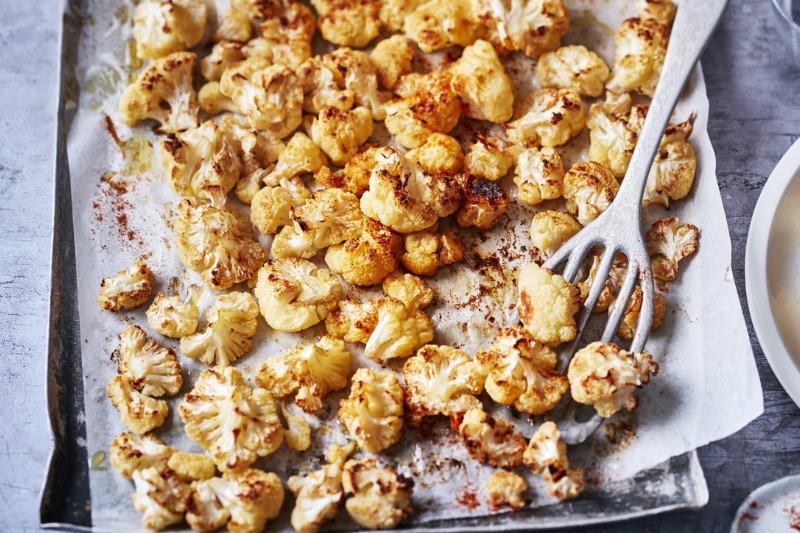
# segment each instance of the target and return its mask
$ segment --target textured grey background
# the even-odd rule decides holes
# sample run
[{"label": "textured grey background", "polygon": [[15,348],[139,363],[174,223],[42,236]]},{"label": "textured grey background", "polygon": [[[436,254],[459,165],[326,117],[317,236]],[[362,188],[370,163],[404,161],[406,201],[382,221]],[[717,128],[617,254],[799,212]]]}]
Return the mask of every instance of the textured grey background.
[{"label": "textured grey background", "polygon": [[[0,0],[0,236],[0,464],[0,532],[38,531],[38,495],[50,446],[44,394],[53,197],[53,170],[60,11],[58,0],[24,1]],[[733,0],[703,60],[711,107],[710,134],[717,156],[718,175],[733,242],[733,268],[746,317],[749,321],[744,294],[744,255],[749,221],[761,188],[775,164],[800,134],[800,70],[789,65],[774,28],[769,0]],[[586,532],[728,532],[736,508],[751,490],[769,481],[800,472],[800,412],[785,393],[768,366],[751,328],[751,338],[765,394],[765,414],[735,435],[699,450],[709,485],[711,502],[702,511],[678,512],[612,526],[587,528]]]}]

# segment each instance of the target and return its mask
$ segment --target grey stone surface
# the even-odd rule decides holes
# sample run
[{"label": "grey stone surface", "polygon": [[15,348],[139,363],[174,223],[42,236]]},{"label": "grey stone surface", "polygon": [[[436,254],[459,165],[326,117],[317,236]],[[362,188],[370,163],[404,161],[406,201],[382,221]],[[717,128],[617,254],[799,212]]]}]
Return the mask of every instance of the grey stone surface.
[{"label": "grey stone surface", "polygon": [[[52,221],[54,143],[60,10],[58,1],[22,2],[0,0],[0,221],[0,479],[0,531],[38,531],[38,497],[50,444],[46,420],[44,382]],[[744,288],[744,255],[749,221],[761,188],[775,164],[800,134],[800,71],[788,64],[782,44],[776,38],[769,0],[733,0],[703,60],[711,107],[710,134],[717,156],[718,173],[733,243],[732,264],[748,322]],[[712,532],[727,532],[737,507],[753,488],[800,470],[800,411],[787,396],[769,368],[751,328],[751,337],[764,390],[765,414],[737,434],[699,450],[710,488],[710,504],[700,511],[676,512],[623,524],[590,528],[581,531],[622,533]]]}]

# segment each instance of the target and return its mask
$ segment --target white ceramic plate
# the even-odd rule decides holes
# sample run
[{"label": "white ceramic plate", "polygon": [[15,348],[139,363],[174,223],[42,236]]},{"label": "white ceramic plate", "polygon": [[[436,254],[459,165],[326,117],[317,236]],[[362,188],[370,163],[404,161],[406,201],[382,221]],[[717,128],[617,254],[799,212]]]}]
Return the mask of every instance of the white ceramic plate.
[{"label": "white ceramic plate", "polygon": [[740,507],[737,512],[736,517],[731,527],[731,533],[796,533],[800,528],[800,476],[789,476],[765,485],[753,491]]},{"label": "white ceramic plate", "polygon": [[754,328],[770,366],[784,388],[796,404],[800,405],[800,141],[797,141],[782,158],[768,180],[761,194],[753,215],[749,232],[746,252],[745,275],[747,298]]}]

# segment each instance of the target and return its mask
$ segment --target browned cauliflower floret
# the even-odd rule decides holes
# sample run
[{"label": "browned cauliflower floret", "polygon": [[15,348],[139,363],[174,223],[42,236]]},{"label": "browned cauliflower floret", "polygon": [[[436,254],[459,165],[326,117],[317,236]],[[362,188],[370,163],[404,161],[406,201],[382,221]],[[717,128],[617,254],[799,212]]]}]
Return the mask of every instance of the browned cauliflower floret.
[{"label": "browned cauliflower floret", "polygon": [[564,212],[552,210],[538,212],[533,218],[530,231],[532,241],[535,247],[547,256],[551,255],[565,243],[582,229],[581,225],[569,214]]},{"label": "browned cauliflower floret", "polygon": [[462,55],[449,69],[453,76],[452,83],[453,91],[461,97],[463,113],[470,118],[498,123],[506,122],[511,119],[514,109],[514,96],[515,88],[498,57],[494,47],[487,41],[479,40],[465,48]]},{"label": "browned cauliflower floret", "polygon": [[427,2],[422,4],[404,18],[403,28],[406,36],[415,41],[423,52],[429,53],[441,48],[453,45],[469,46],[484,35],[486,28],[474,17],[471,5],[469,0],[450,0]]},{"label": "browned cauliflower floret", "polygon": [[305,451],[311,446],[311,427],[304,415],[292,412],[287,408],[285,400],[281,404],[281,412],[286,422],[287,426],[284,435],[286,444],[288,448],[299,451]]},{"label": "browned cauliflower floret", "polygon": [[403,77],[400,82],[402,86],[401,98],[389,101],[385,106],[386,115],[385,124],[388,131],[395,136],[396,143],[405,148],[414,148],[423,144],[432,133],[449,133],[457,124],[461,114],[461,105],[456,94],[451,88],[452,74],[445,71],[433,71],[425,75],[409,74]]},{"label": "browned cauliflower floret", "polygon": [[[634,292],[623,315],[622,320],[617,331],[617,335],[620,339],[627,340],[633,339],[637,326],[643,300],[643,295],[640,288],[637,286]],[[656,329],[660,327],[666,311],[666,305],[664,297],[660,293],[655,293],[654,302],[654,314],[651,329]]]},{"label": "browned cauliflower floret", "polygon": [[486,376],[486,390],[490,397],[498,403],[514,406],[519,411],[535,415],[544,414],[555,407],[570,385],[567,378],[554,370],[557,362],[557,356],[551,349],[536,342],[531,334],[520,325],[502,329],[489,349],[482,349],[475,354],[475,359],[480,365],[482,373]]},{"label": "browned cauliflower floret", "polygon": [[253,240],[253,230],[247,216],[239,216],[238,211],[230,207],[216,207],[223,204],[220,198],[222,192],[217,190],[215,203],[206,203],[197,198],[188,198],[181,201],[176,210],[175,226],[175,241],[183,264],[190,269],[200,273],[202,279],[206,285],[215,290],[224,290],[239,282],[250,279],[266,259],[266,254],[260,245]]},{"label": "browned cauliflower floret", "polygon": [[321,249],[351,239],[358,238],[362,232],[362,220],[364,216],[359,207],[359,200],[354,194],[338,189],[324,189],[316,192],[304,204],[293,209],[291,217],[299,226],[302,231],[310,234],[314,246]]},{"label": "browned cauliflower floret", "polygon": [[282,184],[288,179],[304,173],[313,173],[328,162],[319,148],[308,136],[301,132],[296,132],[278,156],[276,167],[263,179],[268,186],[277,186]]},{"label": "browned cauliflower floret", "polygon": [[515,171],[514,181],[518,187],[517,198],[528,205],[536,205],[545,200],[551,200],[559,198],[562,193],[563,181],[565,174],[562,159],[553,148],[546,148],[538,149],[534,147],[526,150],[520,154]]},{"label": "browned cauliflower floret", "polygon": [[494,506],[498,506],[508,505],[514,509],[518,509],[527,506],[530,500],[524,499],[522,495],[528,488],[527,484],[522,477],[512,472],[499,471],[492,474],[487,483],[487,489],[490,500]]},{"label": "browned cauliflower floret", "polygon": [[326,320],[326,328],[330,334],[342,339],[346,342],[358,342],[367,343],[372,332],[376,327],[378,319],[377,310],[383,300],[370,300],[362,304],[357,303],[351,300],[342,300],[340,304],[340,309],[329,314]]},{"label": "browned cauliflower floret", "polygon": [[432,174],[454,174],[461,170],[464,165],[464,154],[458,141],[449,135],[438,133],[434,133],[429,136],[424,144],[406,153],[405,157],[419,164],[425,172]]},{"label": "browned cauliflower floret", "polygon": [[242,43],[247,42],[250,38],[252,34],[252,28],[249,17],[242,11],[234,8],[230,8],[225,10],[220,19],[218,13],[218,19],[219,23],[217,29],[211,36],[212,42],[231,41]]},{"label": "browned cauliflower floret", "polygon": [[663,138],[653,164],[650,169],[644,195],[643,206],[647,206],[651,203],[659,203],[669,208],[669,199],[678,200],[687,196],[693,186],[697,165],[696,155],[690,143],[686,140],[691,133],[693,127],[692,119],[677,126],[669,125]]},{"label": "browned cauliflower floret", "polygon": [[306,260],[287,257],[268,261],[259,272],[255,291],[262,313],[270,327],[282,331],[290,332],[303,330],[324,320],[330,311],[335,309],[343,291],[342,286],[338,279],[325,269],[318,270],[314,264]]},{"label": "browned cauliflower floret", "polygon": [[403,241],[405,251],[400,259],[404,267],[412,273],[421,276],[434,276],[439,268],[463,260],[466,254],[466,248],[458,237],[450,230],[446,230],[441,235],[428,231],[417,232],[404,236]]},{"label": "browned cauliflower floret", "polygon": [[146,0],[138,4],[133,16],[133,34],[137,44],[136,55],[142,59],[156,59],[175,52],[183,51],[196,45],[203,38],[207,15],[206,5],[200,0]]},{"label": "browned cauliflower floret", "polygon": [[462,204],[456,213],[456,221],[460,227],[465,228],[473,226],[482,230],[489,230],[498,222],[505,212],[508,204],[508,197],[504,189],[497,183],[485,179],[468,176],[463,186],[463,197]]},{"label": "browned cauliflower floret", "polygon": [[248,467],[259,457],[265,457],[279,448],[283,440],[283,429],[278,418],[276,404],[268,391],[261,389],[253,389],[245,383],[240,372],[233,367],[217,368],[202,371],[193,389],[179,406],[179,413],[188,436],[207,452],[216,465],[223,471],[233,471]]},{"label": "browned cauliflower floret", "polygon": [[652,97],[654,93],[663,65],[670,37],[670,28],[653,19],[630,18],[624,21],[616,33],[615,40],[616,46],[613,69],[606,86],[611,92],[618,93],[634,91]]},{"label": "browned cauliflower floret", "polygon": [[562,194],[567,201],[567,209],[584,226],[590,223],[608,208],[613,201],[619,188],[619,184],[610,171],[600,163],[592,161],[574,164],[567,173],[564,178]]},{"label": "browned cauliflower floret", "polygon": [[314,118],[309,129],[310,135],[314,142],[326,153],[333,163],[339,166],[344,166],[348,160],[358,152],[358,148],[372,135],[373,127],[372,116],[370,110],[362,106],[351,110],[343,110],[334,106],[328,106],[320,111],[319,116]]},{"label": "browned cauliflower floret", "polygon": [[556,51],[543,54],[537,64],[537,74],[542,88],[565,89],[571,89],[582,95],[595,97],[602,96],[604,89],[604,84],[609,75],[609,68],[597,54],[580,45],[573,45],[560,48]]},{"label": "browned cauliflower floret", "polygon": [[97,302],[102,309],[113,311],[136,308],[150,298],[154,281],[154,276],[148,266],[143,261],[135,261],[129,270],[122,270],[113,278],[104,278],[101,283],[101,288]]},{"label": "browned cauliflower floret", "polygon": [[299,80],[304,92],[303,110],[317,116],[325,107],[334,106],[344,110],[352,109],[354,102],[354,93],[349,89],[340,89],[335,73],[318,57],[313,57],[305,61],[296,71]]},{"label": "browned cauliflower floret", "polygon": [[131,386],[146,396],[176,395],[183,383],[181,368],[173,349],[161,347],[155,340],[147,338],[145,333],[139,326],[127,326],[119,336],[120,341],[118,368],[119,373],[129,376]]},{"label": "browned cauliflower floret", "polygon": [[415,356],[407,360],[403,368],[406,387],[405,400],[406,404],[406,419],[412,427],[416,426],[427,416],[444,415],[450,417],[457,417],[471,409],[482,407],[481,401],[476,397],[482,391],[485,379],[479,362],[473,362],[467,354],[462,351],[446,346],[426,345],[419,350]]},{"label": "browned cauliflower floret", "polygon": [[393,298],[381,299],[377,311],[377,323],[366,344],[365,353],[370,359],[383,364],[389,359],[398,357],[402,358],[410,356],[418,349],[432,340],[434,335],[433,326],[429,317],[422,311],[408,308],[400,301]]},{"label": "browned cauliflower floret", "polygon": [[211,115],[216,115],[226,111],[233,113],[240,113],[239,109],[231,99],[221,93],[219,81],[212,81],[203,85],[197,95],[197,99],[200,109]]},{"label": "browned cauliflower floret", "polygon": [[160,464],[140,470],[133,471],[132,477],[135,488],[135,492],[132,498],[134,509],[142,514],[142,524],[147,528],[153,530],[160,530],[172,525],[179,523],[183,520],[186,509],[185,501],[189,497],[191,490],[187,484],[179,477],[177,473],[164,464]]},{"label": "browned cauliflower floret", "polygon": [[537,59],[544,53],[559,49],[561,39],[569,30],[569,16],[562,0],[472,0],[473,10],[478,17],[489,25],[496,27],[499,41],[508,50],[520,50],[527,56]]},{"label": "browned cauliflower floret", "polygon": [[[244,203],[250,204],[258,191],[264,178],[272,169],[279,156],[285,149],[284,143],[272,133],[259,131],[253,128],[249,129],[242,127],[237,121],[230,125],[241,147],[242,171],[235,190],[236,197]],[[221,124],[228,124],[232,117],[223,117]]]},{"label": "browned cauliflower floret", "polygon": [[144,434],[163,424],[168,413],[168,406],[166,402],[146,396],[137,390],[134,377],[128,374],[114,376],[107,389],[107,393],[113,406],[119,410],[123,424],[131,431],[138,434]]},{"label": "browned cauliflower floret", "polygon": [[408,309],[417,309],[421,310],[428,306],[432,301],[433,297],[433,291],[427,286],[423,280],[411,274],[404,274],[398,270],[396,270],[384,279],[382,287],[387,296],[400,300]]},{"label": "browned cauliflower floret", "polygon": [[[627,258],[622,254],[618,254],[613,263],[608,277],[592,312],[597,314],[606,312],[614,301],[617,289],[621,287],[627,272]],[[587,298],[592,284],[596,276],[602,254],[593,256],[592,263],[587,277],[577,285],[581,288],[581,296],[584,300]]]},{"label": "browned cauliflower floret", "polygon": [[198,107],[196,95],[192,85],[192,72],[195,64],[196,54],[187,52],[176,52],[159,59],[140,73],[136,81],[124,90],[119,103],[119,118],[122,123],[131,127],[141,120],[154,119],[161,123],[160,130],[167,132],[176,132],[197,126],[197,117]]},{"label": "browned cauliflower floret", "polygon": [[371,529],[392,529],[407,516],[413,512],[410,499],[414,484],[413,480],[397,473],[393,468],[379,466],[375,459],[367,458],[359,461],[351,460],[345,463],[342,481],[344,492],[350,496],[345,503],[346,509],[353,520],[363,527]]},{"label": "browned cauliflower floret", "polygon": [[548,490],[551,495],[561,500],[575,497],[584,489],[583,471],[578,469],[574,470],[569,469],[566,445],[561,439],[555,423],[551,422],[546,422],[537,429],[524,453],[523,462],[534,474],[542,473],[542,479],[548,482]]},{"label": "browned cauliflower floret", "polygon": [[669,281],[674,280],[678,273],[678,262],[696,251],[699,239],[699,232],[698,227],[685,223],[681,226],[678,218],[671,218],[658,221],[652,225],[645,236],[645,241],[649,254],[658,256],[651,261],[653,276],[660,280]]},{"label": "browned cauliflower floret", "polygon": [[110,461],[113,468],[124,478],[131,478],[134,472],[167,461],[177,450],[165,445],[163,441],[154,434],[137,435],[125,432],[117,436],[110,446]]},{"label": "browned cauliflower floret", "polygon": [[302,4],[293,2],[289,4],[281,16],[266,20],[260,25],[261,33],[259,37],[248,42],[243,51],[246,56],[258,55],[266,58],[276,65],[283,65],[295,71],[312,55],[311,43],[315,30],[315,17],[309,8]]},{"label": "browned cauliflower floret", "polygon": [[372,169],[375,164],[375,156],[379,148],[371,147],[363,152],[357,154],[350,158],[344,168],[340,171],[334,173],[327,167],[321,167],[315,175],[316,184],[322,187],[329,188],[340,188],[352,193],[361,198],[366,191],[369,190],[369,180],[371,175]]},{"label": "browned cauliflower floret", "polygon": [[513,143],[520,145],[554,147],[564,144],[580,133],[585,124],[586,118],[580,96],[577,92],[570,89],[543,89],[528,95],[521,99],[515,107],[514,120],[505,125],[507,134]]},{"label": "browned cauliflower floret", "polygon": [[340,401],[340,407],[338,413],[339,420],[347,429],[361,449],[370,453],[377,453],[389,447],[400,439],[403,423],[403,389],[392,371],[377,371],[361,368],[353,375],[350,396]]},{"label": "browned cauliflower floret", "polygon": [[620,178],[625,176],[634,149],[638,140],[638,136],[649,106],[643,105],[637,105],[632,108],[630,114],[622,118],[617,118],[606,111],[604,107],[594,103],[591,108],[587,125],[590,131],[590,159],[605,166],[615,177]]},{"label": "browned cauliflower floret", "polygon": [[364,286],[369,286],[379,283],[398,266],[403,249],[403,241],[401,236],[379,222],[367,217],[363,217],[360,235],[349,239],[343,243],[330,246],[326,252],[325,259],[326,263],[332,271],[340,275],[349,283]]},{"label": "browned cauliflower floret", "polygon": [[411,14],[419,5],[426,3],[427,0],[383,0],[380,12],[380,19],[383,25],[388,31],[394,33],[399,32],[403,29],[403,24],[407,16]]},{"label": "browned cauliflower floret", "polygon": [[247,352],[253,343],[250,339],[256,332],[259,309],[254,299],[249,293],[239,292],[233,292],[219,296],[206,315],[208,326],[202,331],[182,338],[180,342],[182,354],[187,357],[199,360],[207,364],[214,364],[224,368]]},{"label": "browned cauliflower floret", "polygon": [[242,49],[242,44],[229,41],[222,41],[214,45],[210,54],[201,60],[200,70],[204,78],[210,82],[219,81],[226,68],[231,65],[245,59]]},{"label": "browned cauliflower floret", "polygon": [[520,270],[518,285],[520,294],[517,309],[520,320],[534,340],[550,347],[574,339],[578,332],[577,322],[574,316],[582,304],[580,288],[566,281],[563,277],[533,263]]},{"label": "browned cauliflower floret", "polygon": [[351,91],[354,95],[356,104],[369,109],[374,120],[383,120],[386,116],[385,103],[392,98],[392,92],[380,91],[378,81],[378,71],[372,63],[367,53],[347,48],[339,48],[330,54],[324,55],[323,60],[324,64],[332,71],[339,86]]},{"label": "browned cauliflower floret", "polygon": [[[291,183],[295,185],[294,190],[282,186],[272,187],[268,186],[259,190],[252,199],[250,219],[262,234],[273,234],[282,226],[292,225],[291,211],[293,205],[299,205],[312,195],[298,178],[294,177],[287,180],[287,184]],[[292,193],[299,191],[299,195]]]},{"label": "browned cauliflower floret", "polygon": [[673,22],[678,7],[670,0],[635,0],[638,16],[643,20],[651,19],[655,20],[666,26],[671,26]]},{"label": "browned cauliflower floret", "polygon": [[385,89],[390,90],[394,88],[401,76],[412,72],[412,61],[415,55],[414,50],[403,35],[395,35],[378,43],[370,54],[370,60],[377,73],[378,83]]},{"label": "browned cauliflower floret", "polygon": [[512,470],[521,464],[526,445],[525,438],[513,432],[513,428],[509,423],[486,412],[480,406],[466,412],[460,425],[458,431],[464,443],[471,458],[490,465],[508,470]]},{"label": "browned cauliflower floret", "polygon": [[360,48],[367,46],[371,40],[378,35],[381,24],[379,14],[382,3],[378,0],[311,0],[319,15],[318,23],[321,34],[327,41],[342,46],[349,46]]},{"label": "browned cauliflower floret", "polygon": [[214,477],[216,472],[215,466],[212,460],[205,454],[175,451],[169,458],[167,465],[177,473],[184,482],[201,481]]},{"label": "browned cauliflower floret", "polygon": [[246,13],[252,18],[269,19],[279,17],[283,12],[285,8],[285,4],[283,0],[231,0],[231,6]]},{"label": "browned cauliflower floret", "polygon": [[322,398],[329,393],[346,387],[352,360],[351,354],[346,350],[342,341],[328,334],[316,343],[297,347],[292,351],[283,355],[270,357],[258,367],[256,379],[258,386],[268,390],[277,398],[284,398],[296,392],[295,403],[307,413],[314,414],[322,407]]},{"label": "browned cauliflower floret", "polygon": [[470,175],[495,181],[505,176],[514,164],[514,158],[510,151],[501,145],[494,139],[484,137],[481,133],[474,134],[476,140],[471,146],[464,160],[464,166],[466,170]]}]

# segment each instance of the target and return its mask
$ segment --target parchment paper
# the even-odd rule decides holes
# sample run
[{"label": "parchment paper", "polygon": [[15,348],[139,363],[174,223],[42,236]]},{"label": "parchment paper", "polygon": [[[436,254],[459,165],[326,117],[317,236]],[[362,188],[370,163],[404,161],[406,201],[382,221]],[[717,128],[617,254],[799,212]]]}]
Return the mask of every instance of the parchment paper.
[{"label": "parchment paper", "polygon": [[[169,224],[169,206],[181,200],[168,186],[158,156],[158,137],[149,123],[130,130],[116,120],[119,95],[132,74],[126,58],[132,8],[119,0],[87,0],[77,77],[81,96],[68,139],[75,226],[89,458],[107,450],[111,441],[125,429],[106,395],[106,386],[117,371],[111,355],[118,345],[117,335],[129,324],[137,324],[160,342],[179,351],[178,342],[151,332],[144,315],[150,301],[133,312],[111,313],[98,308],[96,301],[101,279],[129,267],[136,259],[144,259],[156,274],[156,290],[200,295],[201,319],[217,295],[204,288],[197,274],[181,266]],[[677,123],[698,114],[691,140],[699,161],[693,193],[667,210],[655,205],[645,210],[643,228],[658,219],[676,216],[701,228],[700,248],[694,256],[681,262],[680,276],[668,286],[665,323],[650,336],[648,347],[661,367],[658,375],[639,393],[639,408],[632,414],[622,414],[609,421],[587,443],[569,449],[572,466],[586,469],[588,497],[593,486],[626,478],[675,456],[736,432],[763,411],[761,389],[730,268],[730,240],[715,173],[715,156],[707,134],[708,106],[703,75],[698,66],[674,116]],[[510,177],[501,182],[512,198],[505,218],[481,239],[477,232],[455,228],[469,249],[466,262],[442,269],[430,282],[435,291],[434,304],[427,309],[436,328],[435,344],[455,344],[470,354],[489,344],[498,330],[506,323],[516,299],[514,278],[518,269],[533,260],[527,226],[536,210],[561,207],[560,202],[547,202],[534,208],[518,203]],[[415,480],[415,522],[499,512],[487,505],[484,485],[493,470],[471,460],[443,418],[431,428],[405,432],[403,439],[383,455]],[[632,0],[568,0],[572,24],[563,44],[585,44],[612,64],[614,31],[634,10]],[[131,507],[132,482],[120,478],[104,459],[90,473],[94,527],[103,531],[140,530],[140,516]],[[282,477],[317,469],[328,443],[347,440],[336,418],[336,405],[348,390],[329,396],[319,417],[311,417],[313,446],[303,454],[284,448],[255,464]],[[251,350],[234,365],[251,379],[259,362],[325,333],[322,325],[296,335],[271,331],[261,317]],[[185,451],[202,451],[185,434],[176,408],[205,365],[181,356],[185,383],[180,395],[167,399],[171,408],[167,422],[156,431],[169,445]],[[533,62],[513,54],[504,62],[523,95],[538,88]],[[560,150],[566,168],[576,161],[589,159],[587,130]],[[557,504],[537,476],[526,475],[533,506]],[[498,410],[528,438],[540,422],[502,408]],[[290,530],[287,519],[293,500],[288,490],[283,512],[267,529]],[[490,129],[484,124],[462,121],[453,134],[466,143],[473,128]],[[358,300],[381,295],[380,289],[348,288],[348,297]],[[378,366],[364,357],[362,346],[353,345],[354,368]],[[344,511],[330,528],[353,527]],[[116,142],[108,127],[110,119],[121,142]],[[272,237],[260,236],[267,251]],[[442,220],[440,229],[456,224]],[[321,253],[314,260],[324,266]],[[402,360],[390,366],[400,370]]]}]

